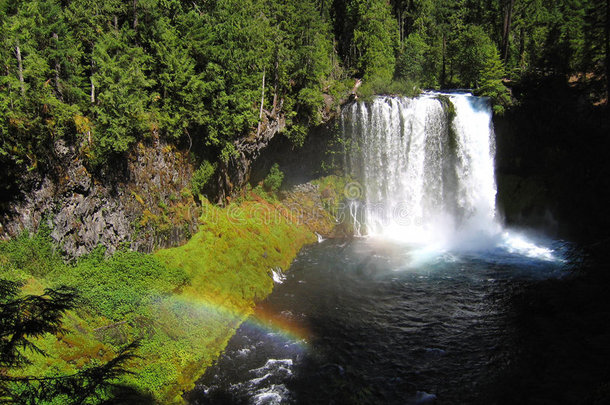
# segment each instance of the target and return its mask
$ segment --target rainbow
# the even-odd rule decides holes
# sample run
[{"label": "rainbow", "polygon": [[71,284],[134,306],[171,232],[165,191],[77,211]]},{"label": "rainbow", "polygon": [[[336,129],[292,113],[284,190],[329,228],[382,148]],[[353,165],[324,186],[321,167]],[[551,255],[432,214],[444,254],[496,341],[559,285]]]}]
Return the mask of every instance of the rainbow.
[{"label": "rainbow", "polygon": [[305,325],[285,316],[281,313],[279,313],[264,302],[257,305],[252,314],[246,321],[251,326],[256,327],[265,331],[277,334],[287,340],[305,347],[311,340],[312,336],[311,331],[307,329]]},{"label": "rainbow", "polygon": [[171,312],[184,314],[204,319],[213,319],[217,322],[221,322],[229,328],[236,330],[243,324],[260,331],[270,336],[299,346],[305,349],[312,336],[306,326],[280,313],[265,302],[259,304],[254,308],[239,308],[226,297],[215,297],[209,294],[205,297],[191,295],[187,293],[173,295],[159,301],[163,307],[171,306]]}]

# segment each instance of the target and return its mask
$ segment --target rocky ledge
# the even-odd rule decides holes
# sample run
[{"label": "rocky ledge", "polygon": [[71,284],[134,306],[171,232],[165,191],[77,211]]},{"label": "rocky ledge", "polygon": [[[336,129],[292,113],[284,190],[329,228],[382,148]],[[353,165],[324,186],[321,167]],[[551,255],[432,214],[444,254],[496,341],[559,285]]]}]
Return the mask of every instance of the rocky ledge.
[{"label": "rocky ledge", "polygon": [[57,173],[37,173],[31,175],[30,187],[8,205],[0,217],[0,237],[4,239],[16,236],[23,231],[36,231],[45,220],[51,231],[51,236],[68,256],[77,257],[87,253],[99,246],[104,246],[110,254],[122,245],[138,251],[149,252],[157,248],[177,245],[187,240],[197,229],[199,212],[189,188],[192,169],[187,154],[176,150],[173,146],[155,140],[148,144],[138,144],[124,162],[123,167],[113,168],[111,172],[98,176],[105,181],[100,181],[87,168],[73,147],[60,140],[54,144],[55,152],[61,162]]}]

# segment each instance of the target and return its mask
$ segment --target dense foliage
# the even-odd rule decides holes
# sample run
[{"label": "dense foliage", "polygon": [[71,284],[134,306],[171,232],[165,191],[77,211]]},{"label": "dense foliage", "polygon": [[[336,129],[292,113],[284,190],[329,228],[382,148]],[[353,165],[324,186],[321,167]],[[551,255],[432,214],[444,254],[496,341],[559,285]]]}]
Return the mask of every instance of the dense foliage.
[{"label": "dense foliage", "polygon": [[[233,202],[226,209],[216,206],[203,199],[200,231],[184,246],[157,251],[154,256],[122,249],[107,257],[102,247],[71,263],[65,263],[44,226],[35,234],[25,234],[0,244],[0,276],[10,281],[0,283],[0,403],[4,395],[26,399],[20,402],[41,404],[70,403],[62,395],[71,388],[88,394],[86,403],[104,403],[103,399],[112,395],[127,396],[126,387],[130,387],[132,398],[119,403],[142,403],[153,396],[160,403],[180,402],[182,392],[192,387],[195,381],[217,357],[241,322],[247,318],[255,304],[271,292],[273,285],[270,269],[278,266],[287,268],[302,246],[315,240],[314,234],[283,205],[263,192],[259,194],[252,192],[242,200]],[[122,371],[123,366],[135,374],[96,374],[90,378],[91,373]],[[81,386],[99,375],[104,376],[98,385]],[[112,391],[106,380],[123,386],[122,392]],[[131,357],[134,347],[126,345],[134,341],[139,341],[136,358]],[[30,377],[43,378],[50,386],[35,380],[28,384]],[[72,291],[78,291],[78,305],[74,304]],[[2,386],[2,375],[9,376],[9,381]],[[30,318],[20,316],[23,312],[30,314]],[[23,286],[21,295],[16,283]],[[73,381],[63,376],[76,376]],[[23,361],[25,351],[29,362]]]},{"label": "dense foliage", "polygon": [[[286,135],[301,145],[308,126],[320,122],[325,93],[336,96],[348,90],[346,78],[363,78],[363,93],[412,91],[414,85],[423,88],[469,87],[493,98],[500,111],[510,100],[503,79],[517,80],[524,75],[579,75],[601,85],[593,89],[601,100],[607,83],[609,7],[606,0],[523,1],[519,0],[311,0],[289,1],[236,0],[197,1],[165,0],[106,1],[76,0],[0,1],[0,159],[6,174],[43,166],[52,158],[53,141],[62,137],[71,139],[89,164],[98,166],[127,151],[138,139],[162,137],[189,145],[203,145],[210,160],[229,160],[235,153],[234,139],[254,133],[262,121],[283,115],[287,118]],[[404,83],[399,86],[388,85],[392,79]]]},{"label": "dense foliage", "polygon": [[568,77],[580,75],[590,81],[597,100],[606,98],[609,50],[608,37],[610,13],[610,6],[606,0],[560,0],[554,1],[492,0],[488,1],[474,0],[416,0],[412,1],[392,0],[392,7],[399,24],[400,40],[397,75],[413,78],[427,87],[465,87],[477,89],[480,94],[491,96],[499,107],[506,106],[510,100],[501,79],[512,81],[528,76],[542,76],[555,75]]},{"label": "dense foliage", "polygon": [[[501,112],[511,101],[507,85],[525,78],[553,76],[587,83],[592,100],[606,100],[610,65],[610,2],[606,0],[215,0],[104,0],[0,0],[0,193],[26,170],[44,170],[56,164],[54,143],[61,138],[74,147],[89,168],[105,168],[141,141],[163,138],[202,154],[190,185],[194,195],[202,194],[217,170],[236,154],[235,140],[256,135],[265,122],[284,116],[287,124],[284,133],[295,145],[302,145],[308,127],[320,123],[330,95],[336,102],[354,87],[353,79],[363,80],[358,94],[393,93],[411,94],[416,88],[470,88],[493,99],[496,112]],[[138,377],[124,376],[120,380],[159,397],[175,399],[182,388],[215,358],[235,327],[273,286],[267,270],[276,264],[287,266],[299,247],[311,237],[310,231],[286,221],[276,202],[253,197],[261,205],[233,203],[226,212],[203,201],[203,229],[187,245],[148,256],[124,250],[107,259],[102,249],[67,265],[51,243],[47,229],[0,244],[1,277],[25,283],[23,297],[13,284],[0,285],[0,310],[14,313],[2,312],[1,360],[2,376],[13,373],[22,359],[22,349],[36,347],[57,357],[53,360],[32,352],[33,367],[23,363],[23,376],[34,375],[39,364],[48,364],[44,376],[75,375],[81,380],[47,380],[51,383],[92,384],[87,373],[109,363],[129,341],[142,337],[143,359],[135,360]],[[28,312],[43,315],[41,328],[32,329],[37,346],[31,346],[27,333],[12,348],[6,345],[8,333],[21,318],[20,308],[30,305]],[[69,285],[80,290],[83,306],[76,312],[68,301],[53,310],[41,312],[42,305],[57,303],[59,285]],[[268,190],[279,190],[284,176],[276,165],[264,182]],[[35,399],[37,390],[70,389],[37,383],[19,391]],[[329,192],[324,202],[332,209],[342,188],[322,187]],[[61,341],[50,335],[63,331],[62,320],[68,325]]]},{"label": "dense foliage", "polygon": [[277,192],[280,188],[282,184],[284,177],[284,173],[280,169],[277,163],[272,166],[268,175],[264,180],[263,184],[267,190]]},{"label": "dense foliage", "polygon": [[267,115],[285,114],[292,127],[315,121],[323,101],[322,90],[328,90],[338,62],[334,60],[330,24],[320,14],[312,0],[284,3],[255,0],[202,2],[145,0],[129,2],[115,0],[106,2],[41,0],[0,2],[0,61],[0,154],[4,161],[33,169],[47,162],[54,140],[65,136],[74,140],[83,156],[92,165],[104,164],[118,154],[124,153],[138,139],[163,137],[192,144],[197,141],[211,150],[211,154],[225,160],[235,152],[231,140],[247,134]]},{"label": "dense foliage", "polygon": [[61,286],[55,289],[47,288],[43,294],[21,296],[19,283],[0,278],[0,365],[3,369],[0,379],[0,402],[20,404],[56,403],[69,404],[100,403],[110,398],[119,399],[115,394],[119,386],[115,384],[119,376],[130,372],[125,368],[125,363],[134,358],[133,352],[138,346],[137,341],[121,349],[115,357],[101,365],[90,365],[73,374],[63,375],[54,375],[43,378],[36,376],[24,376],[18,370],[25,364],[30,364],[27,353],[35,353],[44,356],[48,355],[36,344],[39,338],[48,334],[54,335],[65,332],[62,326],[62,319],[66,312],[76,307],[77,295],[74,289]]}]

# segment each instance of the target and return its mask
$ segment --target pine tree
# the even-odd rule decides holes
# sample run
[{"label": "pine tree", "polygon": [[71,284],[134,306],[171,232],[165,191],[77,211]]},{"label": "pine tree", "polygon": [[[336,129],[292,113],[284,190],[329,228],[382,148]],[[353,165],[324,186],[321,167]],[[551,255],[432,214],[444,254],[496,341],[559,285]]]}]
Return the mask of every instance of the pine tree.
[{"label": "pine tree", "polygon": [[124,364],[135,357],[134,351],[139,346],[137,341],[122,348],[115,357],[102,365],[87,367],[74,374],[43,377],[19,375],[19,368],[30,361],[26,357],[27,351],[47,355],[34,342],[36,338],[49,334],[56,334],[65,332],[62,326],[62,318],[67,311],[76,308],[77,294],[75,290],[65,287],[45,290],[44,294],[19,296],[20,285],[11,281],[0,279],[0,367],[10,372],[0,374],[0,401],[21,404],[38,404],[44,402],[59,402],[70,405],[100,403],[108,399],[113,390],[117,388],[115,382],[122,374],[129,373]]},{"label": "pine tree", "polygon": [[395,67],[395,53],[397,48],[398,28],[396,20],[392,18],[389,4],[384,0],[377,0],[366,2],[354,0],[351,5],[358,17],[353,33],[353,43],[354,53],[359,56],[357,66],[365,81],[370,81],[374,79],[379,79],[387,81],[392,79]]},{"label": "pine tree", "polygon": [[147,76],[151,59],[141,47],[131,46],[128,32],[121,30],[107,32],[98,39],[93,50],[93,63],[97,67],[92,78],[97,91],[96,102],[92,108],[95,121],[95,125],[91,157],[95,161],[103,161],[110,155],[126,152],[136,139],[154,132],[155,124],[149,113],[149,108],[152,97],[149,90],[155,81]]}]

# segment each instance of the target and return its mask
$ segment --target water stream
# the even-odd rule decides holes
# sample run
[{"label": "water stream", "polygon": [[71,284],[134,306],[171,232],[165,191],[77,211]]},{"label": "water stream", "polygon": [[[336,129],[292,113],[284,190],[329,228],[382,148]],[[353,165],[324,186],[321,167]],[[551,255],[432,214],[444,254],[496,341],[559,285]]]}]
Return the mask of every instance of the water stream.
[{"label": "water stream", "polygon": [[[210,368],[191,395],[193,404],[233,403],[238,404],[360,404],[393,404],[426,403],[436,398],[443,403],[471,403],[479,399],[482,390],[510,361],[518,347],[512,297],[522,289],[543,279],[561,277],[569,273],[563,261],[530,258],[499,248],[482,253],[448,254],[420,260],[420,266],[412,266],[412,252],[407,246],[368,238],[349,242],[328,240],[302,250],[284,279],[253,316],[259,321],[243,323],[216,365]],[[555,255],[565,255],[569,247],[558,242],[550,243]]]},{"label": "water stream", "polygon": [[346,146],[346,169],[355,180],[346,192],[357,238],[350,240],[324,240],[303,250],[286,274],[274,270],[275,290],[252,317],[260,321],[243,323],[217,363],[208,370],[188,397],[192,404],[330,404],[486,403],[489,387],[519,351],[514,295],[542,280],[560,278],[569,273],[571,247],[566,242],[555,241],[504,228],[496,207],[496,189],[494,173],[494,137],[488,101],[468,94],[427,94],[415,99],[380,96],[370,103],[354,103],[344,109],[341,120]]}]

